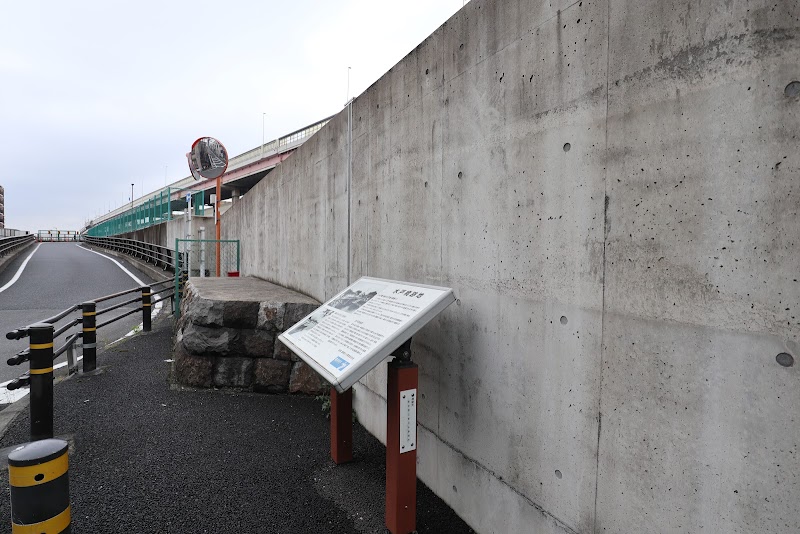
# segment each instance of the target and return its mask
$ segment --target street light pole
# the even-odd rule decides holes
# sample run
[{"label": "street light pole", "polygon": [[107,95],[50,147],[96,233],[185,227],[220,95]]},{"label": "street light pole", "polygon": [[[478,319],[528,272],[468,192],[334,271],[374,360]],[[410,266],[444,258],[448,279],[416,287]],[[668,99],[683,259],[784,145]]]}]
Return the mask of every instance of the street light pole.
[{"label": "street light pole", "polygon": [[131,186],[131,198],[130,196],[131,204],[131,208],[133,208],[133,203],[134,187],[134,183],[132,183]]},{"label": "street light pole", "polygon": [[265,136],[265,117],[266,113],[264,111],[262,114],[262,141],[261,150],[262,156],[264,152]]}]

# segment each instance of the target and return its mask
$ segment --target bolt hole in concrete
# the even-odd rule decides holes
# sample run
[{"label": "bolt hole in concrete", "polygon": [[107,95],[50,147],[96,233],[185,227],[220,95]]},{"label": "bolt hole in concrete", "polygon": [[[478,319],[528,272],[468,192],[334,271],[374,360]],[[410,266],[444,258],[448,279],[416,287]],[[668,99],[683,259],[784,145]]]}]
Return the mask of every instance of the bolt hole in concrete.
[{"label": "bolt hole in concrete", "polygon": [[461,171],[459,171],[458,176],[459,179],[462,178],[463,174]]},{"label": "bolt hole in concrete", "polygon": [[34,480],[38,482],[44,479],[44,474],[41,474],[41,473],[34,476]]},{"label": "bolt hole in concrete", "polygon": [[561,316],[560,318],[560,322],[562,325],[566,325],[568,322],[568,320],[566,316]]},{"label": "bolt hole in concrete", "polygon": [[555,476],[559,479],[563,478],[562,477],[562,474],[560,470],[555,470]]},{"label": "bolt hole in concrete", "polygon": [[776,356],[776,360],[778,364],[785,367],[789,367],[793,366],[794,362],[794,358],[790,354],[786,353],[781,353]]},{"label": "bolt hole in concrete", "polygon": [[790,97],[795,97],[800,96],[800,81],[792,81],[785,87],[784,92],[785,96]]},{"label": "bolt hole in concrete", "polygon": [[457,491],[458,491],[456,486],[454,484],[453,487],[453,491],[457,493]]},{"label": "bolt hole in concrete", "polygon": [[563,145],[563,149],[565,153],[566,152],[570,151],[571,147],[571,145],[570,143],[566,143]]}]

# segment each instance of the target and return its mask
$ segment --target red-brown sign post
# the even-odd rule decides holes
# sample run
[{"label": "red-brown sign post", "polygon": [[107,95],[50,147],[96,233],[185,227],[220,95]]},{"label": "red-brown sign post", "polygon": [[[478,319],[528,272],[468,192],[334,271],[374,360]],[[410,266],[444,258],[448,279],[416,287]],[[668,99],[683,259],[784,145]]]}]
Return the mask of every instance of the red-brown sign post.
[{"label": "red-brown sign post", "polygon": [[331,457],[336,464],[342,464],[352,461],[353,457],[352,437],[353,433],[352,416],[352,388],[348,389],[343,393],[340,393],[332,386],[330,391],[331,411]]},{"label": "red-brown sign post", "polygon": [[361,277],[277,338],[331,384],[331,456],[336,464],[348,462],[353,459],[352,406],[352,386],[389,356],[395,357],[388,367],[387,395],[386,488],[385,524],[393,534],[408,534],[416,530],[416,473],[418,368],[411,360],[411,337],[456,299],[450,288],[367,277]]},{"label": "red-brown sign post", "polygon": [[418,366],[410,360],[410,339],[395,354],[397,358],[388,364],[387,393],[386,471],[386,489],[385,526],[394,534],[410,534],[416,530],[416,464],[417,430],[416,426],[418,379]]}]

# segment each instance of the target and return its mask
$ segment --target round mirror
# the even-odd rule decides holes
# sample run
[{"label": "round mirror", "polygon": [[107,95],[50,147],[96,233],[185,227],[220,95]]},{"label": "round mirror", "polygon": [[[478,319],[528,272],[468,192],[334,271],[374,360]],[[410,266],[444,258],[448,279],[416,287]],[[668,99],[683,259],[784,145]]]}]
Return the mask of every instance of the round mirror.
[{"label": "round mirror", "polygon": [[187,154],[191,173],[197,179],[201,178],[210,179],[218,178],[224,174],[228,165],[228,157],[226,149],[217,139],[210,137],[202,137],[194,142],[191,149],[191,152]]}]

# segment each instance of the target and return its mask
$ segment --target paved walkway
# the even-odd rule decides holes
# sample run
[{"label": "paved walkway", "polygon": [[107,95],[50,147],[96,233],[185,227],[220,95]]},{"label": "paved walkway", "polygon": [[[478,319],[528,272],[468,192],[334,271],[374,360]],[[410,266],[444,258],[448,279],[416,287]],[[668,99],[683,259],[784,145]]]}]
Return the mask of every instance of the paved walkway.
[{"label": "paved walkway", "polygon": [[[165,318],[155,324],[153,332],[137,335],[97,356],[103,372],[96,376],[76,376],[55,385],[55,434],[71,441],[70,472],[73,532],[126,533],[384,533],[384,447],[358,424],[354,430],[354,463],[335,467],[329,456],[329,425],[319,402],[310,397],[177,389],[168,381],[172,342],[172,319]],[[445,504],[420,483],[418,487],[418,531],[422,533],[463,533],[472,532]],[[4,449],[28,440],[29,418],[26,408],[10,423],[0,442]],[[0,471],[0,532],[11,532],[7,470]]]}]

